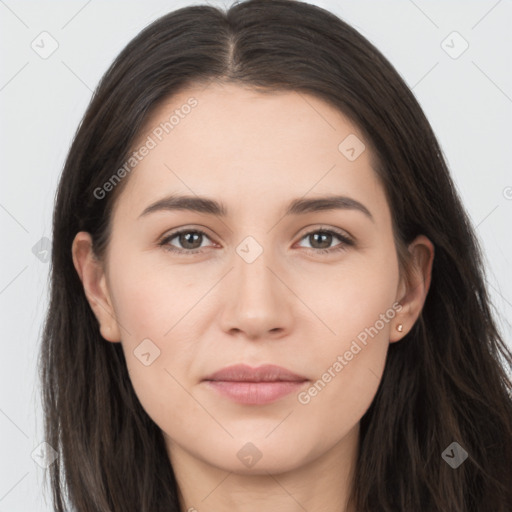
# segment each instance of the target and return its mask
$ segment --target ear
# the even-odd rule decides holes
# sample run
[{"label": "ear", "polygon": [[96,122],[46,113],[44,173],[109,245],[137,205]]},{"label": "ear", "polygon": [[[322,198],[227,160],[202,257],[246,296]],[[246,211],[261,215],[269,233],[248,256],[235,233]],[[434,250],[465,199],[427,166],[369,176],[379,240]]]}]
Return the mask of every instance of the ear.
[{"label": "ear", "polygon": [[89,233],[82,231],[75,236],[72,246],[72,253],[73,263],[83,285],[86,297],[99,323],[100,333],[105,340],[113,342],[118,342],[121,338],[119,329],[107,284],[103,265],[97,258],[92,249],[92,239]]},{"label": "ear", "polygon": [[[404,275],[401,279],[398,290],[396,300],[401,304],[402,308],[395,316],[390,335],[390,342],[395,342],[401,340],[412,328],[420,314],[427,296],[431,281],[431,275],[435,249],[431,241],[425,235],[419,235],[409,246],[411,273],[408,281]],[[399,324],[403,326],[401,332],[396,329]]]}]

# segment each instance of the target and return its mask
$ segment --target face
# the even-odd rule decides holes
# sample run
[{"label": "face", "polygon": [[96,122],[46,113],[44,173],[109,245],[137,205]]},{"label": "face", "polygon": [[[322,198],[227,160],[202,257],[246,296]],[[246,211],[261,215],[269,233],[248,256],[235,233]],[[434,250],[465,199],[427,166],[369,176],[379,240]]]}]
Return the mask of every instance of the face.
[{"label": "face", "polygon": [[[113,231],[99,288],[105,292],[105,306],[95,309],[105,340],[121,342],[134,389],[144,409],[165,434],[171,459],[184,452],[202,462],[231,472],[277,472],[300,467],[328,452],[356,431],[380,384],[389,343],[408,333],[407,317],[419,309],[404,307],[404,295],[393,237],[390,211],[383,188],[372,166],[369,144],[355,125],[337,110],[313,96],[291,92],[260,93],[231,84],[190,87],[170,99],[152,115],[133,149],[149,148],[129,176],[112,214]],[[303,378],[293,383],[240,384],[204,381],[211,374],[234,364],[277,365]],[[223,205],[224,213],[208,208],[186,209],[161,200],[187,195],[195,202],[204,197]],[[171,129],[165,124],[177,110]],[[398,322],[404,323],[403,333],[395,332]]]}]

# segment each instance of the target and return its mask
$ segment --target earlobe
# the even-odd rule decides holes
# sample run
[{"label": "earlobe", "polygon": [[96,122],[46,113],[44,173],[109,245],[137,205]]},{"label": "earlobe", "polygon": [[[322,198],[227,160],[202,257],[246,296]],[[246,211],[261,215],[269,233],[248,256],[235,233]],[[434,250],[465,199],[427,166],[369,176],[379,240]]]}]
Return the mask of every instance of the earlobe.
[{"label": "earlobe", "polygon": [[106,276],[102,264],[95,256],[92,247],[92,240],[89,233],[82,231],[76,235],[72,245],[72,256],[74,265],[84,288],[84,293],[95,316],[98,321],[101,335],[106,341],[116,342],[120,341],[120,334],[119,329],[106,280]]},{"label": "earlobe", "polygon": [[402,308],[396,315],[390,336],[390,342],[400,341],[412,328],[421,313],[430,287],[432,270],[435,250],[431,241],[425,235],[420,235],[409,245],[410,261],[410,268],[409,279],[401,280],[397,296],[397,301],[401,304]]}]

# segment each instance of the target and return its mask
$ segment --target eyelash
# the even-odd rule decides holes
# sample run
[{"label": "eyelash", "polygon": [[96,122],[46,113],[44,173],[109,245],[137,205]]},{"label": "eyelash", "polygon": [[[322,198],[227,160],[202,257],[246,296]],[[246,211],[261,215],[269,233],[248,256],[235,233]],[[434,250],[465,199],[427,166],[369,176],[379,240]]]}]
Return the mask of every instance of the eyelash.
[{"label": "eyelash", "polygon": [[[318,233],[335,235],[342,243],[341,243],[333,248],[326,249],[304,248],[317,254],[331,254],[347,250],[347,246],[354,246],[354,241],[342,233],[332,229],[316,229],[303,235],[300,240],[302,240],[310,235]],[[204,252],[201,248],[187,250],[174,247],[168,244],[171,240],[184,233],[198,233],[208,238],[210,238],[205,232],[199,229],[183,229],[172,233],[157,244],[165,250],[177,254],[185,254],[190,255]]]}]

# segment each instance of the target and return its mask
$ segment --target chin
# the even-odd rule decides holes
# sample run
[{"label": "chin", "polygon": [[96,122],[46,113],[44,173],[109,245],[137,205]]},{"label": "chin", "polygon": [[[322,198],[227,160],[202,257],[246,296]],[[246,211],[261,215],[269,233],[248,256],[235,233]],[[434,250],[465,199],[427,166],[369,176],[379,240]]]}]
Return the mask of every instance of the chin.
[{"label": "chin", "polygon": [[[268,439],[249,441],[230,441],[230,447],[220,447],[222,450],[210,453],[207,461],[211,464],[222,469],[236,474],[251,475],[258,475],[277,474],[291,471],[301,467],[314,457],[313,453],[307,449],[303,442],[298,443],[294,442],[283,443],[281,439],[276,438],[273,442]],[[302,451],[296,450],[299,445]],[[227,452],[231,456],[226,456]]]}]

